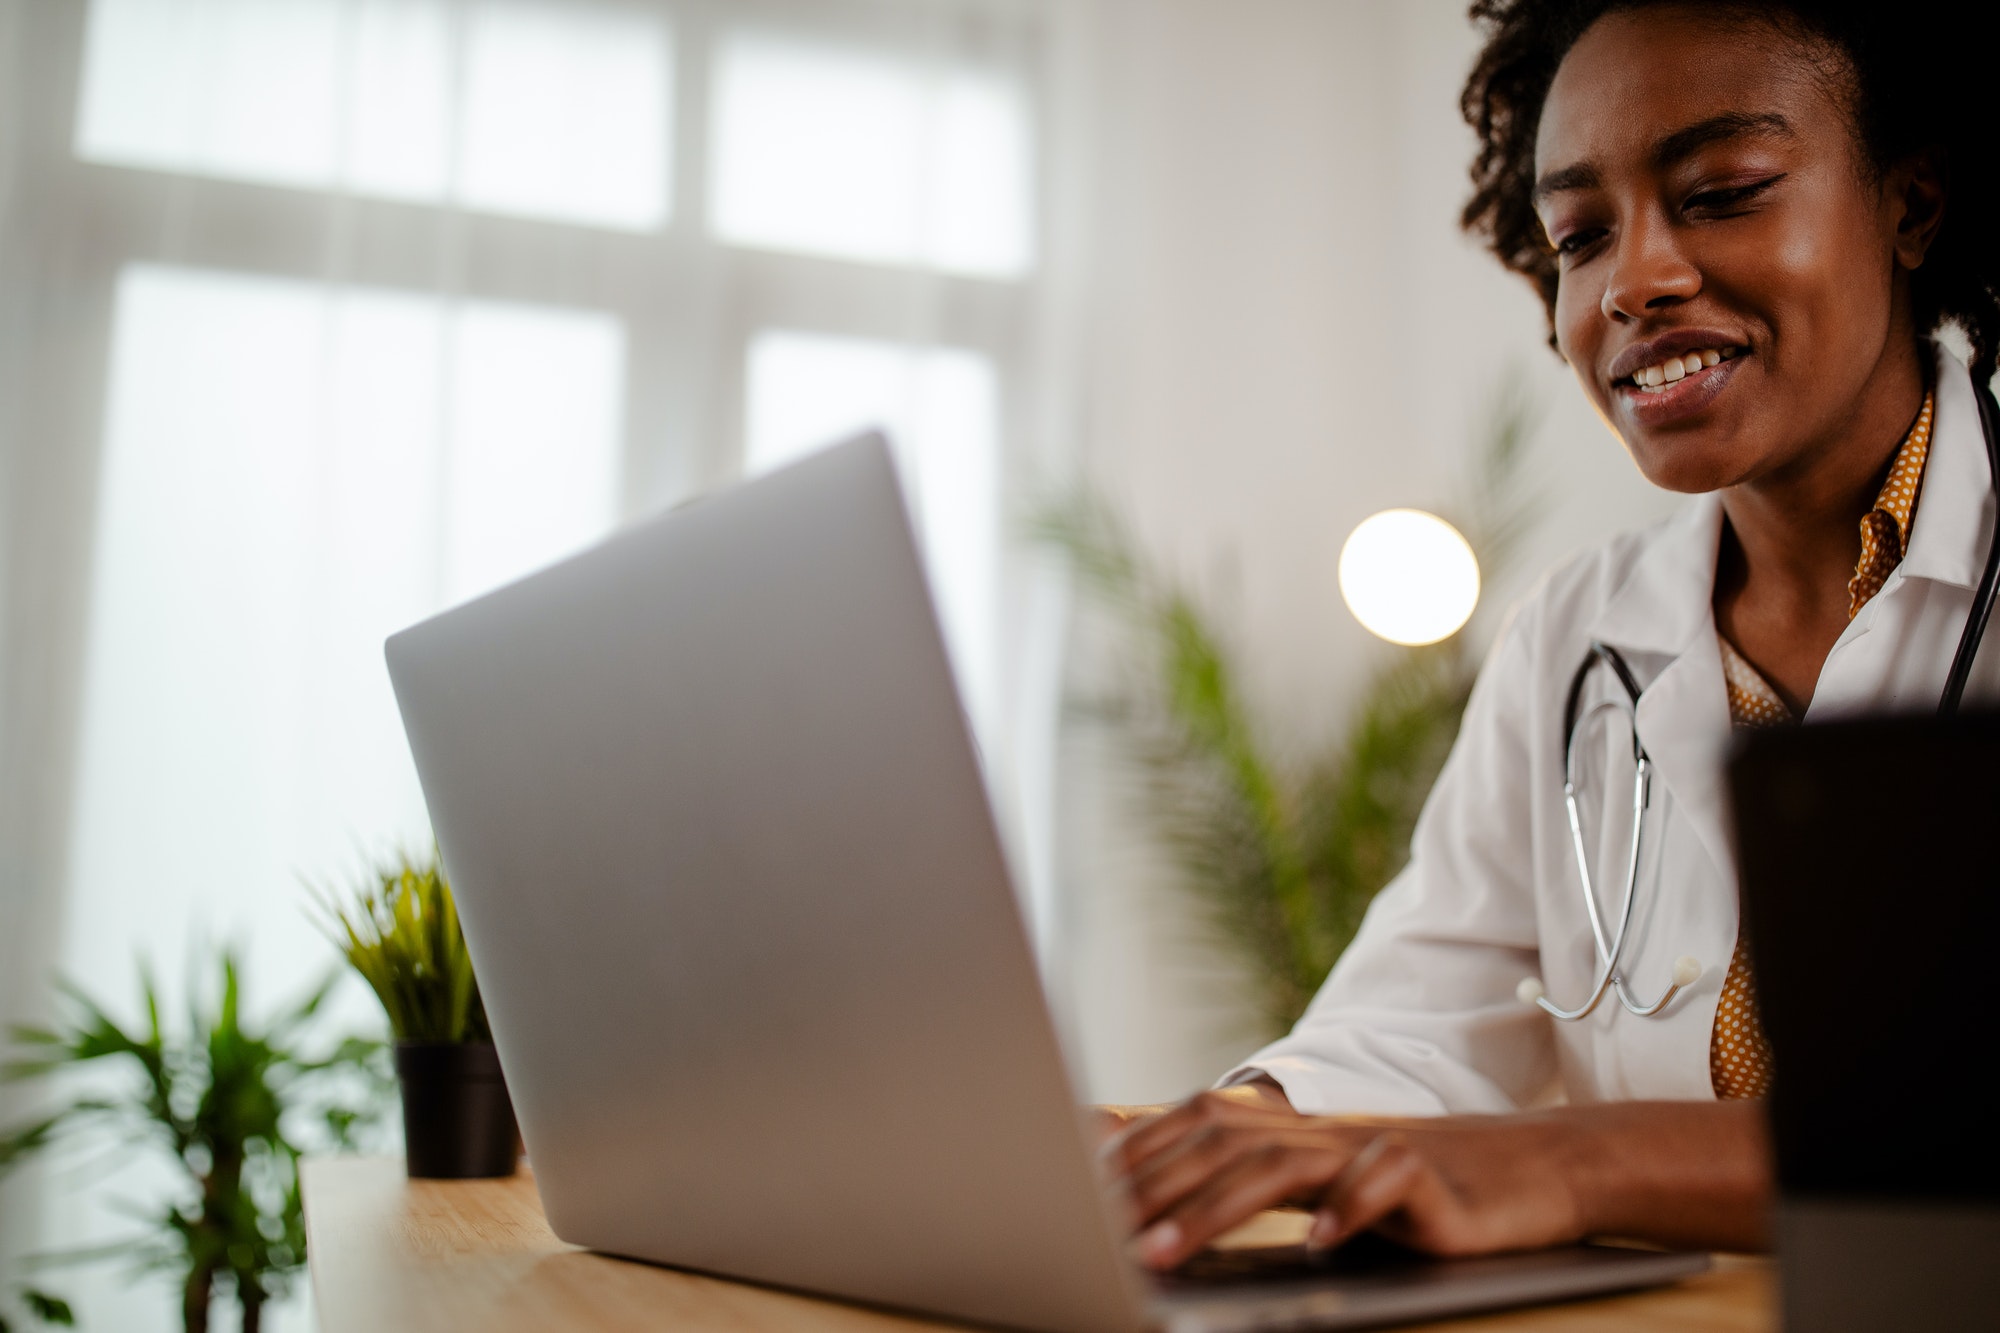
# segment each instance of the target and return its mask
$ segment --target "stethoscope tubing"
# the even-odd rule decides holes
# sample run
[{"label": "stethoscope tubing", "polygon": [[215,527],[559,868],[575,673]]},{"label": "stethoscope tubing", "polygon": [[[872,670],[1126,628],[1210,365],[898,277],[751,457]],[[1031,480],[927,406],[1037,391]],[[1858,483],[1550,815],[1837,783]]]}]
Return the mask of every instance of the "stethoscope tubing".
[{"label": "stethoscope tubing", "polygon": [[1623,1008],[1638,1017],[1650,1017],[1662,1011],[1693,978],[1684,976],[1685,968],[1678,963],[1668,989],[1650,1004],[1634,998],[1620,971],[1635,908],[1646,812],[1650,805],[1651,761],[1638,740],[1636,723],[1637,681],[1617,650],[1596,642],[1572,685],[1570,697],[1573,708],[1589,670],[1600,659],[1610,665],[1626,689],[1625,698],[1605,701],[1590,709],[1580,721],[1607,707],[1629,714],[1634,744],[1633,826],[1615,932],[1607,933],[1596,887],[1592,881],[1577,797],[1574,767],[1574,727],[1566,734],[1564,795],[1571,840],[1598,958],[1595,980],[1585,1002],[1573,1009],[1564,1009],[1539,992],[1526,994],[1543,1010],[1562,1021],[1579,1021],[1595,1011],[1607,994],[1615,995]]},{"label": "stethoscope tubing", "polygon": [[1974,376],[1975,399],[1994,486],[1994,522],[1981,578],[1940,700],[1938,716],[1955,715],[2000,591],[2000,408],[1989,386]]}]

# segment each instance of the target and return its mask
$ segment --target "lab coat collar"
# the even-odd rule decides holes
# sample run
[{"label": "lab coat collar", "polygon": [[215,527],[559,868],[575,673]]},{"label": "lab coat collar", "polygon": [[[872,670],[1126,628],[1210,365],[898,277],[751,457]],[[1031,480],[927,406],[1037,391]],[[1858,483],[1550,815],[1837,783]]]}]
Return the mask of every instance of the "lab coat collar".
[{"label": "lab coat collar", "polygon": [[1966,589],[1978,586],[1990,524],[1987,516],[1993,484],[1971,376],[1952,354],[1941,347],[1936,349],[1937,363],[1932,441],[1914,514],[1909,549],[1898,570],[1904,578],[1921,578]]},{"label": "lab coat collar", "polygon": [[1720,538],[1724,516],[1719,495],[1712,493],[1695,497],[1680,512],[1665,521],[1640,551],[1625,579],[1589,627],[1589,637],[1627,653],[1655,653],[1678,657],[1705,630],[1712,633],[1712,600]]}]

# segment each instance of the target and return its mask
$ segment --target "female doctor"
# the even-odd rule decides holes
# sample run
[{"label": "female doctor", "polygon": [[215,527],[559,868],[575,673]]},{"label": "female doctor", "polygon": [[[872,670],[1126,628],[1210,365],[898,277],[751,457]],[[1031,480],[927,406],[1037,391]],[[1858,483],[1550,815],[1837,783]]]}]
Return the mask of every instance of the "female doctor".
[{"label": "female doctor", "polygon": [[[1488,39],[1462,98],[1481,143],[1465,222],[1547,302],[1555,347],[1650,482],[1695,497],[1679,516],[1559,567],[1517,611],[1486,662],[1456,743],[1415,832],[1409,868],[1374,903],[1363,928],[1296,1029],[1209,1091],[1175,1108],[1113,1110],[1122,1127],[1105,1149],[1130,1201],[1139,1255],[1168,1269],[1258,1210],[1287,1202],[1313,1211],[1311,1243],[1328,1246],[1369,1228],[1438,1254],[1529,1248],[1607,1233],[1699,1248],[1763,1248],[1772,1176],[1759,1098],[1770,1072],[1739,932],[1720,763],[1733,729],[1872,708],[1935,708],[1983,568],[1994,499],[1972,377],[1991,377],[2000,343],[1994,149],[1952,37],[1899,6],[1778,0],[1477,0]],[[1637,909],[1619,965],[1628,985],[1569,1022],[1533,1002],[1581,1009],[1601,978],[1564,799],[1565,696],[1594,641],[1616,650],[1639,692],[1632,722],[1653,766]],[[1616,670],[1602,661],[1585,676],[1576,754],[1581,822],[1598,900],[1616,913],[1631,827],[1633,753]],[[1854,837],[1898,837],[1870,815],[1872,773],[1853,774]],[[1971,372],[1930,340],[1952,323],[1972,349]],[[1969,694],[1994,694],[1992,662],[1982,662]]]}]

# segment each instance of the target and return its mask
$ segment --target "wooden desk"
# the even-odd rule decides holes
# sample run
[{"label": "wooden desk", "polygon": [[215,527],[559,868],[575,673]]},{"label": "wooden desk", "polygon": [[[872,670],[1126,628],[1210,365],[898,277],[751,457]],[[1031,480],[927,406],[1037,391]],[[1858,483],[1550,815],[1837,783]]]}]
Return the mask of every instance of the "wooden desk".
[{"label": "wooden desk", "polygon": [[[322,1333],[440,1333],[444,1330],[523,1331],[715,1330],[719,1333],[899,1333],[957,1327],[593,1254],[560,1242],[548,1228],[530,1175],[495,1181],[406,1181],[398,1158],[308,1160],[302,1170],[311,1272]],[[1715,1271],[1668,1289],[1422,1326],[1457,1333],[1566,1333],[1609,1328],[1645,1333],[1701,1329],[1761,1331],[1776,1328],[1772,1273],[1764,1260],[1723,1258]]]}]

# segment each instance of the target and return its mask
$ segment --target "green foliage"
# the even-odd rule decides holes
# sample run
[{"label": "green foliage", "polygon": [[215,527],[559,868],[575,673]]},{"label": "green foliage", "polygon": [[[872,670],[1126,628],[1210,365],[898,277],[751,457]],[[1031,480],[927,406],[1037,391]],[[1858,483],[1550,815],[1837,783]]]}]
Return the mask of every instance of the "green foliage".
[{"label": "green foliage", "polygon": [[[76,1321],[70,1306],[60,1297],[27,1285],[16,1285],[13,1295],[34,1321],[47,1327],[73,1327]],[[13,1325],[4,1314],[0,1312],[0,1333],[12,1333]]]},{"label": "green foliage", "polygon": [[490,1032],[449,884],[435,857],[420,865],[404,855],[391,864],[374,868],[347,908],[339,907],[326,892],[316,892],[330,939],[374,991],[385,1010],[397,1041],[451,1044],[490,1041]]},{"label": "green foliage", "polygon": [[[158,990],[142,968],[143,1025],[121,1026],[96,1000],[75,985],[61,985],[62,1012],[53,1026],[13,1028],[17,1057],[0,1069],[6,1080],[40,1079],[74,1066],[119,1064],[138,1075],[129,1094],[72,1096],[42,1119],[0,1133],[0,1169],[71,1140],[151,1147],[166,1153],[177,1167],[181,1186],[167,1203],[129,1210],[146,1228],[109,1244],[43,1257],[50,1264],[122,1259],[131,1270],[167,1272],[179,1280],[185,1329],[204,1330],[218,1284],[235,1294],[246,1333],[255,1333],[266,1301],[284,1290],[303,1265],[305,1242],[293,1129],[316,1126],[315,1147],[352,1148],[356,1132],[379,1117],[389,1078],[383,1044],[349,1038],[318,1059],[301,1054],[298,1045],[334,982],[331,977],[260,1030],[243,1022],[239,966],[226,949],[217,960],[217,986],[189,1002],[185,1033],[173,1034],[162,1021]],[[43,1323],[67,1323],[69,1307],[44,1292],[21,1290],[24,1307]]]},{"label": "green foliage", "polygon": [[[1122,684],[1087,708],[1115,732],[1133,763],[1140,807],[1220,936],[1249,964],[1262,1023],[1272,1034],[1290,1029],[1354,935],[1370,900],[1403,866],[1416,817],[1457,732],[1477,665],[1460,636],[1424,648],[1398,649],[1364,689],[1345,733],[1322,752],[1291,763],[1274,752],[1243,695],[1238,668],[1221,633],[1191,593],[1148,562],[1115,512],[1101,497],[1085,492],[1044,510],[1030,526],[1037,536],[1064,551],[1082,582],[1118,617],[1132,638]],[[1534,508],[1520,477],[1533,414],[1520,397],[1502,397],[1493,411],[1494,430],[1478,462],[1458,525],[1473,546],[1489,584],[1533,526]]]},{"label": "green foliage", "polygon": [[[16,1307],[26,1311],[28,1318],[41,1325],[55,1327],[71,1327],[75,1322],[73,1311],[63,1299],[47,1291],[22,1283],[16,1283],[7,1295]],[[52,1117],[0,1134],[0,1177],[4,1177],[10,1169],[21,1163],[49,1142],[58,1123],[57,1118]],[[15,1321],[9,1318],[7,1301],[0,1301],[0,1333],[14,1333]]]}]

